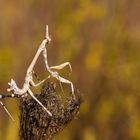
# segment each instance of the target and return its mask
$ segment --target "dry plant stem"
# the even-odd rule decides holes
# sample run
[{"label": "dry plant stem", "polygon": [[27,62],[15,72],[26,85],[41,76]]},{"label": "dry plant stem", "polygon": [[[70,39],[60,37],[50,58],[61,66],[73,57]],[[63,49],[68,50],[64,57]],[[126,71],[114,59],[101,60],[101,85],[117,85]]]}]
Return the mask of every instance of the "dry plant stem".
[{"label": "dry plant stem", "polygon": [[45,110],[32,98],[30,99],[22,100],[20,108],[21,109],[20,122],[20,140],[51,140],[51,139],[54,135],[58,133],[70,122],[77,116],[81,102],[81,97],[79,94],[75,94],[75,99],[72,95],[64,101],[61,100],[61,95],[60,93],[56,93],[54,84],[44,84],[44,86],[42,88],[41,94],[37,95],[36,97],[39,101],[43,103],[44,106],[51,111],[52,115],[52,117],[51,118]]},{"label": "dry plant stem", "polygon": [[16,121],[14,119],[6,107],[1,100],[0,103],[3,107],[6,112],[11,119],[12,121]]}]

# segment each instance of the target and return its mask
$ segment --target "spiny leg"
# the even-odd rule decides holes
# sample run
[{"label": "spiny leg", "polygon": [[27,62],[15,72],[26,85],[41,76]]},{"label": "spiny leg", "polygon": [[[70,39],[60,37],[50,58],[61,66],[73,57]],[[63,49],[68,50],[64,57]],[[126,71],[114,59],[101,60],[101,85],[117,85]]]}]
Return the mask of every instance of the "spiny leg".
[{"label": "spiny leg", "polygon": [[32,80],[31,79],[30,84],[34,87],[38,87],[39,86],[47,80],[49,78],[46,78],[44,79],[38,83],[37,84]]},{"label": "spiny leg", "polygon": [[45,111],[50,115],[48,116],[52,116],[52,113],[39,101],[34,95],[30,89],[29,88],[28,92],[31,96],[38,104],[42,106]]},{"label": "spiny leg", "polygon": [[75,98],[74,90],[73,83],[70,81],[60,76],[59,75],[57,72],[53,72],[52,75],[48,76],[51,77],[52,76],[53,77],[60,81],[60,85],[62,83],[66,83],[71,85],[72,94],[74,97]]},{"label": "spiny leg", "polygon": [[43,54],[45,65],[47,70],[50,74],[54,72],[50,69],[50,68],[48,64],[47,53],[47,49],[45,48],[44,47]]},{"label": "spiny leg", "polygon": [[72,68],[70,63],[69,62],[65,62],[65,63],[58,65],[49,67],[51,68],[49,69],[55,69],[60,70],[67,66],[69,66],[70,70],[70,72],[72,72]]},{"label": "spiny leg", "polygon": [[73,83],[70,81],[60,76],[59,76],[58,80],[62,83],[70,84],[71,86],[72,94],[74,97],[75,98],[74,90]]}]

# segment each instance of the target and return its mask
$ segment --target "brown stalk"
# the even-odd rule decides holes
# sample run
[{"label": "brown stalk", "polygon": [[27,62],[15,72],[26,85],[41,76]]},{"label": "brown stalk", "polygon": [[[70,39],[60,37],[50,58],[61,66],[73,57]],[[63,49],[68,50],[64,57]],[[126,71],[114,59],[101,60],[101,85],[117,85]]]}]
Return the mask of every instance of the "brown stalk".
[{"label": "brown stalk", "polygon": [[78,114],[81,102],[81,97],[79,93],[75,94],[76,98],[73,98],[73,96],[68,97],[65,101],[62,101],[60,94],[56,92],[54,84],[50,83],[47,84],[45,83],[42,88],[41,94],[37,95],[36,96],[39,101],[52,113],[52,117],[50,117],[47,113],[33,98],[29,99],[25,99],[21,101],[20,110],[21,110],[20,119],[20,140],[51,140],[53,136],[60,132],[60,131],[64,129],[64,127],[72,121],[77,115]]}]

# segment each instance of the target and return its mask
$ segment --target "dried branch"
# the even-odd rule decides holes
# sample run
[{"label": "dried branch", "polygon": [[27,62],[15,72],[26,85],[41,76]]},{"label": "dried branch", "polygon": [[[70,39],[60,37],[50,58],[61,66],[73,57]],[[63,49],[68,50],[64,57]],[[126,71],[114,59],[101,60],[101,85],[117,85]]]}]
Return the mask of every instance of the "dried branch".
[{"label": "dried branch", "polygon": [[72,95],[64,101],[63,102],[60,95],[61,94],[56,92],[54,84],[46,84],[46,82],[42,88],[41,94],[35,96],[52,114],[52,117],[48,115],[48,114],[33,98],[24,100],[22,100],[20,108],[21,109],[20,122],[20,139],[23,140],[50,140],[53,136],[59,132],[76,117],[80,107],[81,101],[81,96],[77,93],[75,99]]}]

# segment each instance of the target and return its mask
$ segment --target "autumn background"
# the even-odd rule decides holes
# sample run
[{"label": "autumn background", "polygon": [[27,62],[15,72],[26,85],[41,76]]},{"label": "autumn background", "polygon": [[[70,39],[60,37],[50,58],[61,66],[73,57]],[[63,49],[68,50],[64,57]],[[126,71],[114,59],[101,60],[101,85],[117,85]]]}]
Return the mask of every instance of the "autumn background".
[{"label": "autumn background", "polygon": [[[79,116],[63,131],[56,136],[53,140],[136,140],[140,140],[140,13],[140,4],[139,0],[87,0],[63,0],[59,1],[55,0],[50,1],[42,0],[30,0],[26,1],[12,0],[0,0],[0,92],[5,94],[8,84],[11,78],[14,78],[19,86],[22,87],[26,70],[28,67],[39,45],[44,38],[45,34],[45,25],[49,24],[49,32],[52,39],[52,43],[48,48],[49,65],[56,65],[67,61],[71,62],[73,70],[72,76],[68,77],[67,73],[69,72],[67,68],[61,73],[65,78],[69,79],[74,83],[74,87],[80,91],[83,95],[84,101],[81,107]],[[15,119],[16,123],[13,123],[4,110],[0,105],[0,140],[18,140],[18,123],[19,117],[18,100],[14,99],[4,99],[4,103]],[[45,75],[43,62],[43,58],[40,58],[36,67],[36,72],[42,77]],[[71,89],[67,86],[67,90]]]}]

